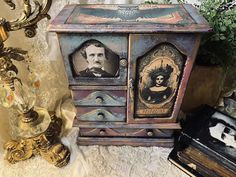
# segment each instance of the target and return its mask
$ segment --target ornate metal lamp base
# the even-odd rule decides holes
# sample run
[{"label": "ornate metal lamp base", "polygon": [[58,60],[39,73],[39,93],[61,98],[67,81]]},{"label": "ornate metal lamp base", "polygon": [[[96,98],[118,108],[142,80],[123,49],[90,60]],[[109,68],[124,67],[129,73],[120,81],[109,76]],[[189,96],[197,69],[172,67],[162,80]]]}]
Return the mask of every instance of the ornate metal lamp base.
[{"label": "ornate metal lamp base", "polygon": [[[32,108],[28,110],[33,102],[33,97],[25,95],[19,90],[15,92],[15,81],[19,81],[21,90],[24,87],[21,81],[17,76],[18,70],[12,61],[23,61],[27,52],[20,49],[11,47],[7,48],[4,47],[4,43],[9,37],[8,31],[15,31],[23,28],[27,37],[34,37],[36,33],[37,23],[45,17],[49,19],[51,17],[47,14],[53,0],[47,0],[43,1],[33,0],[34,4],[29,0],[23,0],[24,9],[21,17],[13,21],[8,21],[4,19],[0,18],[0,79],[3,85],[10,87],[10,91],[4,91],[5,95],[2,101],[7,108],[14,104],[11,102],[16,101],[16,102],[20,108],[18,112],[25,112],[19,117],[20,121],[18,125],[19,131],[17,132],[18,138],[5,144],[4,148],[8,151],[6,157],[10,163],[14,163],[28,159],[35,155],[40,155],[50,163],[51,163],[58,167],[63,167],[69,162],[70,156],[70,150],[60,142],[59,137],[62,125],[62,120],[53,114],[49,114],[47,110],[40,109],[36,111]],[[3,0],[14,10],[15,8],[15,3],[11,0]],[[18,96],[23,98],[18,98],[20,101],[13,100]]]},{"label": "ornate metal lamp base", "polygon": [[30,158],[35,155],[41,155],[45,160],[54,165],[58,167],[62,167],[68,164],[70,157],[70,152],[68,148],[61,143],[59,139],[59,135],[61,131],[62,124],[62,120],[61,119],[56,117],[54,114],[50,114],[51,120],[51,121],[47,129],[42,133],[34,137],[19,139],[21,140],[15,141],[13,140],[6,143],[4,147],[7,151],[6,158],[9,162],[13,164],[20,161],[26,160]]}]

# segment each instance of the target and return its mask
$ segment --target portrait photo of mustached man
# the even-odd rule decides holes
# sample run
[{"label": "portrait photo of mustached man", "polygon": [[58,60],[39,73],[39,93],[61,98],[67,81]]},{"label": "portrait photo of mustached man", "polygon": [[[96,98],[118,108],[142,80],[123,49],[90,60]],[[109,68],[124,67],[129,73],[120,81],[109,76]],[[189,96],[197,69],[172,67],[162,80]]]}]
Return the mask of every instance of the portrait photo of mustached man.
[{"label": "portrait photo of mustached man", "polygon": [[168,86],[168,81],[172,72],[173,72],[173,68],[171,66],[167,65],[165,67],[161,64],[160,68],[158,68],[152,69],[149,73],[150,84],[146,85],[147,86],[143,89],[141,94],[143,99],[148,103],[151,104],[156,104],[164,102],[165,100],[169,98],[173,91],[169,85]]},{"label": "portrait photo of mustached man", "polygon": [[118,75],[119,65],[117,63],[118,59],[119,61],[119,56],[118,56],[104,45],[100,42],[96,40],[88,40],[82,44],[78,50],[77,55],[75,55],[72,59],[72,63],[75,74],[78,77],[98,77],[96,78],[103,77],[115,77]]}]

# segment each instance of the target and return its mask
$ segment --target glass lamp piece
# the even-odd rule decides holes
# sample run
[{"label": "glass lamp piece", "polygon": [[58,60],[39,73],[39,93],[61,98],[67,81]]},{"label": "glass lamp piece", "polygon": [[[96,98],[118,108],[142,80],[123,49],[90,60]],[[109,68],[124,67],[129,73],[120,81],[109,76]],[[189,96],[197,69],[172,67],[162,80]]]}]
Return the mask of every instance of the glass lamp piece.
[{"label": "glass lamp piece", "polygon": [[[17,77],[18,71],[17,67],[14,65],[13,61],[26,61],[26,57],[27,51],[18,48],[8,47],[4,47],[4,43],[2,43],[8,39],[8,32],[18,30],[24,28],[26,37],[34,37],[36,33],[37,22],[46,17],[51,18],[47,13],[51,5],[52,0],[39,1],[35,0],[33,5],[31,6],[32,2],[29,0],[23,2],[24,10],[22,10],[22,16],[14,21],[8,21],[0,17],[0,105],[9,108],[11,107],[17,110],[21,114],[18,114],[18,121],[14,121],[14,125],[16,125],[17,136],[15,140],[11,140],[4,145],[4,147],[7,151],[6,158],[10,163],[14,163],[28,159],[35,155],[40,155],[48,162],[58,167],[62,167],[69,163],[70,153],[69,149],[60,142],[58,138],[60,134],[62,125],[62,121],[60,118],[56,117],[54,113],[50,112],[43,108],[34,107],[36,99],[36,91],[40,85],[40,77],[34,72],[33,72],[28,68],[30,72],[29,78],[29,87],[21,82],[21,80]],[[14,11],[16,5],[10,0],[4,0]]]},{"label": "glass lamp piece", "polygon": [[10,108],[14,103],[14,91],[12,90],[11,89],[9,85],[3,84],[1,81],[0,86],[0,105],[4,106],[2,107]]},{"label": "glass lamp piece", "polygon": [[[21,120],[25,118],[24,117],[18,121],[18,129],[15,131],[17,131],[17,135],[22,138],[28,138],[32,137],[37,136],[43,132],[45,132],[47,129],[51,121],[51,118],[47,110],[43,108],[37,107],[35,107],[34,110],[37,114],[37,120],[33,121],[31,122],[33,123],[24,122]],[[20,115],[23,116],[25,115]]]},{"label": "glass lamp piece", "polygon": [[29,112],[33,107],[35,103],[36,99],[36,96],[29,87],[17,81],[15,81],[14,86],[15,86],[14,97],[14,104],[18,109],[19,112],[24,114],[25,113]]}]

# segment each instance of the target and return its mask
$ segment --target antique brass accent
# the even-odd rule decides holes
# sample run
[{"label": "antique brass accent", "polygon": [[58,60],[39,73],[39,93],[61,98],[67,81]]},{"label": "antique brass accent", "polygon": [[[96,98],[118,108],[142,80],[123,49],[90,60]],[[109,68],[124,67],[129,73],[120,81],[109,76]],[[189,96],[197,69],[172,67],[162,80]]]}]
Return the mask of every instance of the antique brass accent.
[{"label": "antique brass accent", "polygon": [[1,22],[1,19],[0,21],[0,43],[1,43],[7,40],[8,36],[8,34]]},{"label": "antique brass accent", "polygon": [[106,133],[107,132],[103,129],[101,129],[99,133],[100,135],[104,136]]},{"label": "antique brass accent", "polygon": [[35,155],[40,155],[46,160],[50,163],[58,167],[62,167],[68,164],[70,157],[70,153],[68,148],[61,143],[60,142],[58,136],[59,136],[61,131],[62,121],[59,117],[58,119],[54,114],[51,114],[51,121],[46,131],[34,137],[17,140],[17,141],[13,140],[6,143],[4,147],[7,151],[7,153],[6,157],[9,162],[13,164],[20,161],[26,160],[30,158]]},{"label": "antique brass accent", "polygon": [[[13,21],[6,22],[5,26],[6,26],[7,31],[15,31],[23,28],[26,30],[24,31],[26,36],[31,38],[35,36],[36,34],[37,23],[44,18],[50,19],[50,16],[47,14],[51,6],[52,2],[52,0],[43,0],[43,1],[40,5],[40,2],[36,1],[34,1],[34,9],[32,9],[31,1],[29,0],[23,0],[24,10],[19,18]],[[13,0],[4,0],[11,8],[13,11],[15,8],[15,4],[11,1]]]},{"label": "antique brass accent", "polygon": [[[56,117],[53,113],[49,113],[46,109],[38,108],[34,108],[35,98],[33,94],[29,92],[27,88],[17,76],[18,70],[16,66],[14,65],[13,60],[18,61],[24,61],[27,51],[18,48],[4,47],[4,43],[8,38],[8,31],[15,31],[24,28],[27,37],[34,37],[36,33],[37,22],[46,17],[49,19],[50,17],[47,13],[53,0],[43,0],[42,3],[35,0],[34,3],[34,10],[32,10],[31,1],[29,0],[24,0],[24,10],[22,13],[21,17],[14,21],[7,21],[1,18],[0,21],[0,87],[3,92],[0,102],[4,107],[11,107],[12,105],[16,105],[17,109],[20,114],[18,123],[19,131],[16,140],[12,140],[6,143],[4,147],[7,151],[6,158],[10,163],[14,163],[28,159],[35,155],[40,155],[50,163],[58,167],[62,167],[69,163],[70,153],[69,149],[60,142],[59,137],[62,126],[62,120]],[[16,5],[10,0],[4,0],[14,11]]]},{"label": "antique brass accent", "polygon": [[102,104],[103,100],[103,98],[98,96],[97,98],[96,96],[96,103],[98,104]]},{"label": "antique brass accent", "polygon": [[124,67],[128,66],[127,65],[127,60],[125,59],[121,59],[120,61],[120,65]]},{"label": "antique brass accent", "polygon": [[150,137],[154,135],[153,131],[151,130],[147,130],[147,135]]},{"label": "antique brass accent", "polygon": [[98,113],[97,117],[99,120],[103,120],[105,117],[106,116],[102,113]]}]

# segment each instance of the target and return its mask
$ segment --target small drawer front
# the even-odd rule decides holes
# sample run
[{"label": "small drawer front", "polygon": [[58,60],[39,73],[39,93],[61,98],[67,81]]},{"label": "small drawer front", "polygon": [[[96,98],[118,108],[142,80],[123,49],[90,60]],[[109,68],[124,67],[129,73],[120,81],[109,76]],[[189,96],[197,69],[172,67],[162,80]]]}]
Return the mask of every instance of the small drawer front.
[{"label": "small drawer front", "polygon": [[124,122],[126,117],[126,108],[124,107],[77,107],[77,118],[81,121],[99,121],[104,122]]},{"label": "small drawer front", "polygon": [[126,91],[103,91],[85,90],[73,90],[72,92],[73,98],[75,102],[75,105],[80,106],[126,106]]},{"label": "small drawer front", "polygon": [[131,128],[127,129],[123,128],[80,128],[80,136],[89,137],[97,137],[95,136],[102,137],[142,137],[153,137],[157,138],[158,137],[162,138],[169,137],[173,134],[173,130],[166,129],[162,130],[158,129],[145,129]]}]

